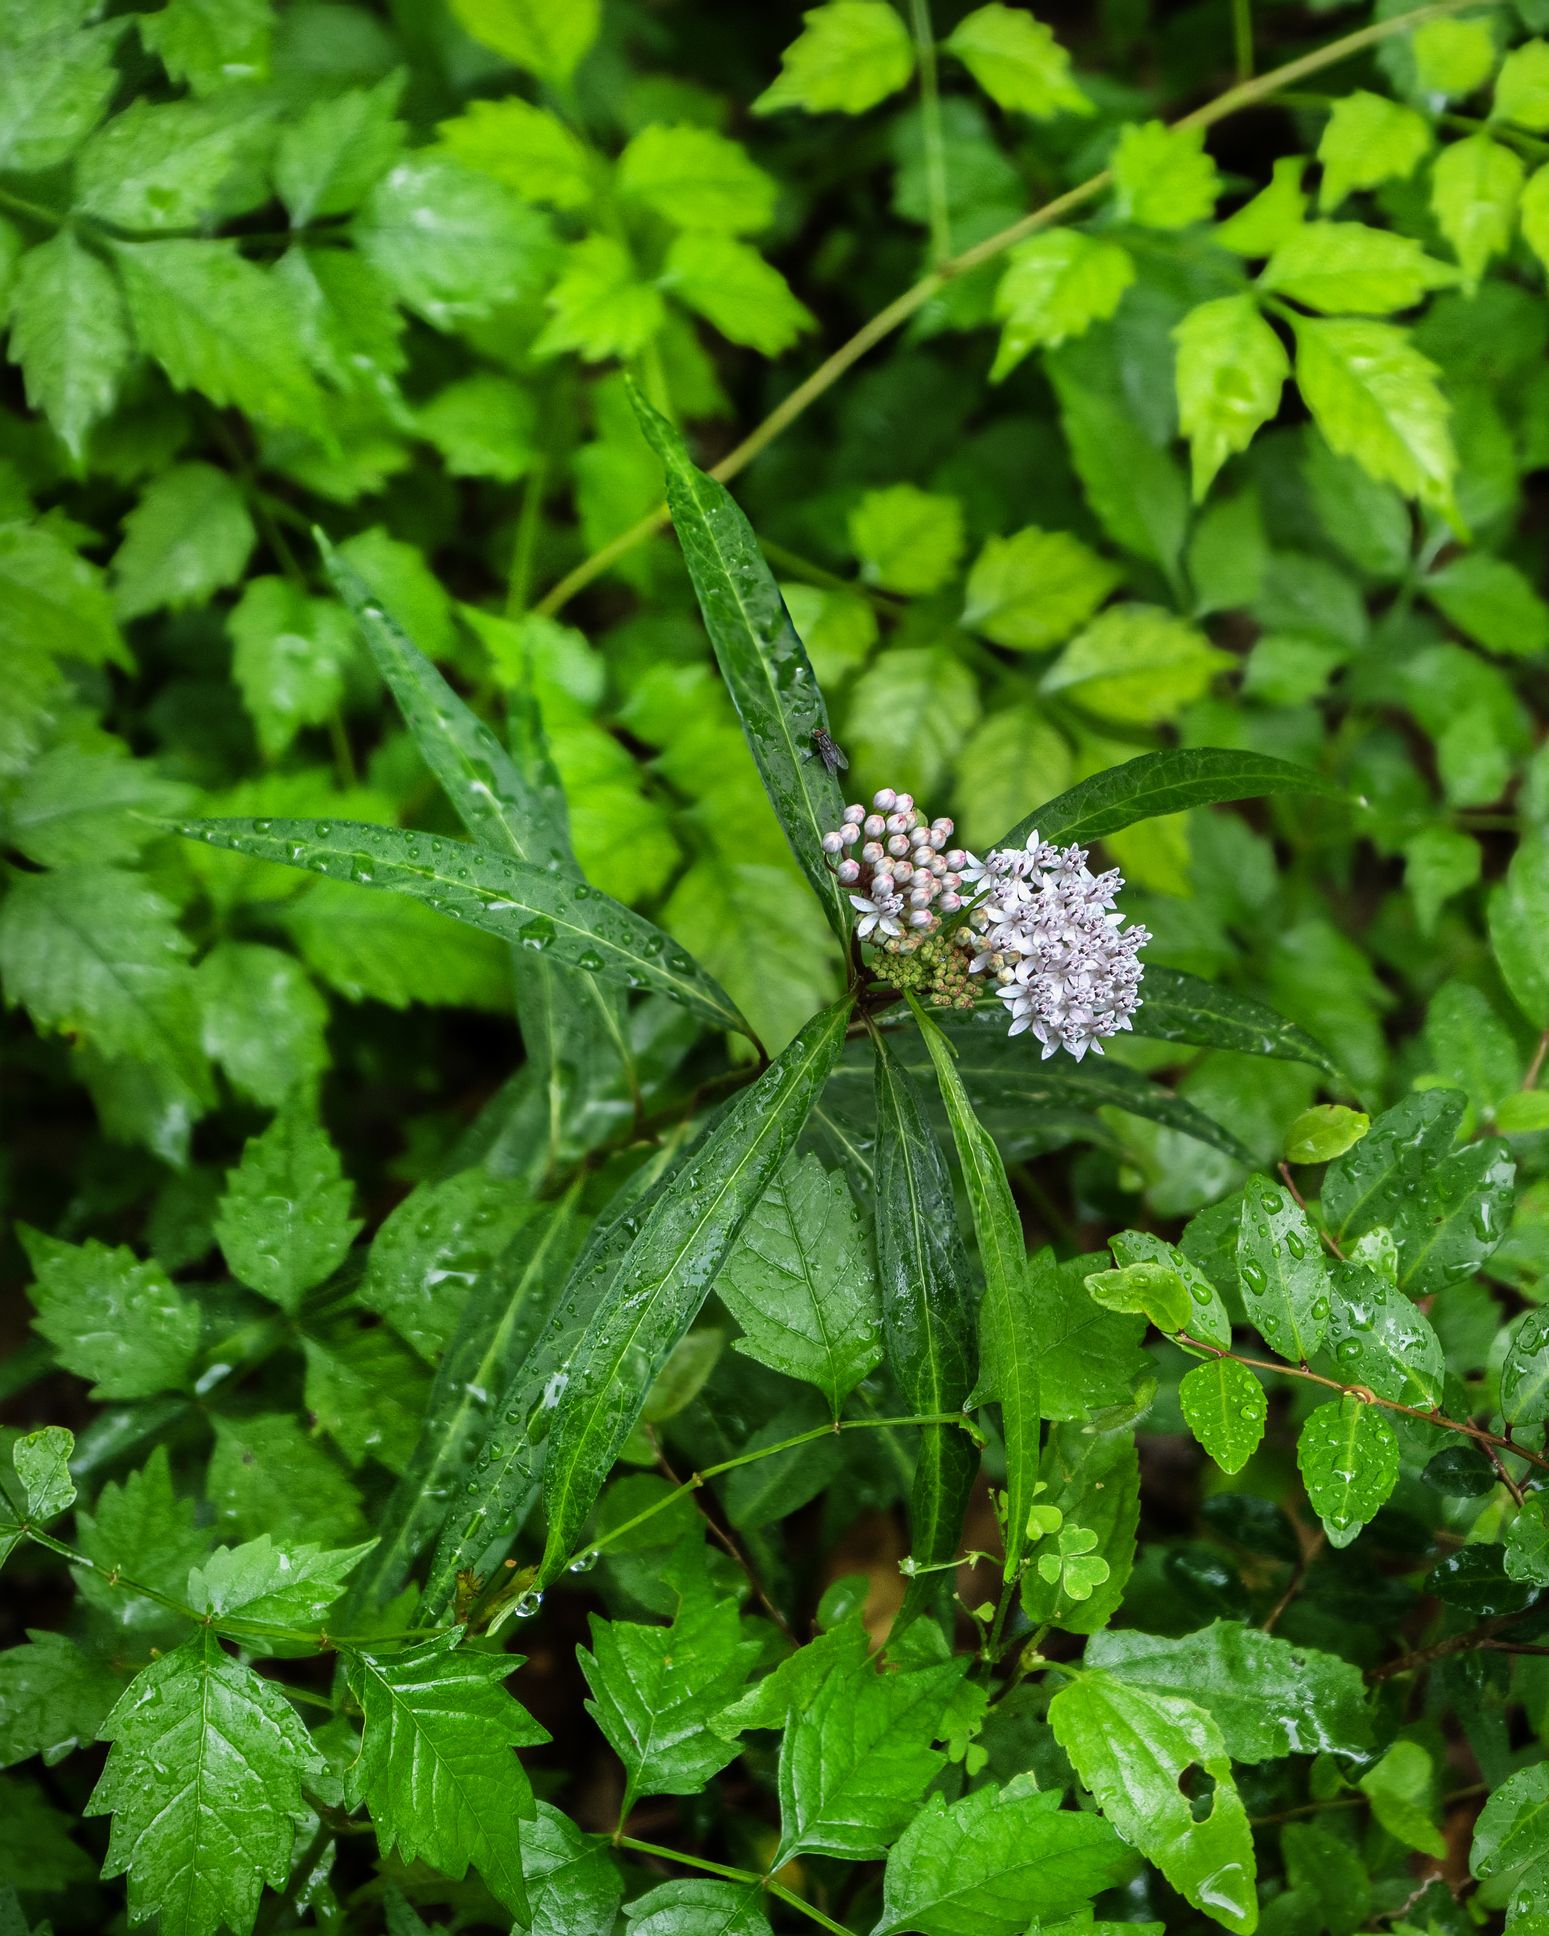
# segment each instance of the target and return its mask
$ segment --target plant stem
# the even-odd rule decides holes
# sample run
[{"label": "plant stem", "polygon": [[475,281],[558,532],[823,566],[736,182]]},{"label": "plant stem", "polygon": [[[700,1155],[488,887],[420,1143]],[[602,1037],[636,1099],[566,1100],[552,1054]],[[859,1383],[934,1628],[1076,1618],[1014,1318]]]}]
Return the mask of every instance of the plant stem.
[{"label": "plant stem", "polygon": [[1254,69],[1254,58],[1252,12],[1252,0],[1231,0],[1234,62],[1238,83],[1242,84],[1252,80]]},{"label": "plant stem", "polygon": [[933,258],[938,264],[951,258],[950,220],[944,143],[941,116],[935,41],[928,0],[910,0],[910,20],[916,51],[920,82],[922,132],[925,156],[929,221]]},{"label": "plant stem", "polygon": [[791,1890],[770,1878],[749,1870],[718,1863],[617,1832],[612,1839],[615,1846],[671,1863],[692,1868],[732,1881],[758,1887],[798,1910],[834,1936],[852,1936],[845,1926],[835,1922]]},{"label": "plant stem", "polygon": [[[867,321],[761,421],[709,474],[724,483],[741,472],[859,361],[930,302],[950,278],[967,273],[1098,198],[1112,183],[1111,171],[1104,169],[979,243],[947,259]],[[1207,128],[1237,112],[1256,105],[1298,81],[1427,22],[1460,12],[1477,0],[1432,0],[1427,4],[1361,28],[1261,76],[1241,82],[1172,125],[1177,128]],[[534,608],[542,615],[552,615],[638,544],[665,526],[668,513],[664,504],[617,535],[557,582]]]},{"label": "plant stem", "polygon": [[1302,1379],[1345,1396],[1355,1396],[1364,1403],[1373,1404],[1439,1428],[1467,1435],[1489,1451],[1508,1452],[1549,1473],[1549,1460],[1510,1439],[1468,1422],[1448,1417],[1438,1409],[1426,1410],[1381,1396],[1364,1385],[1350,1384],[1285,1361],[1254,1358],[1198,1339],[1183,1331],[1173,1334],[1178,1343],[1218,1359],[1230,1359],[1248,1368]]}]

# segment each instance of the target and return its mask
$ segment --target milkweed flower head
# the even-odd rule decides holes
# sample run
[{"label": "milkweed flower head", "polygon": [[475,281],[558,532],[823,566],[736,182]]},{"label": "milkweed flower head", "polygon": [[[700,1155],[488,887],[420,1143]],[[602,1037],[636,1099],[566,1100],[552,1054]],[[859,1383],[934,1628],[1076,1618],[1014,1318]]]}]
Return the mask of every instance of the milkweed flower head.
[{"label": "milkweed flower head", "polygon": [[822,835],[822,845],[855,910],[857,935],[893,956],[915,953],[941,929],[942,917],[958,912],[964,904],[958,890],[966,854],[948,846],[954,829],[951,819],[928,821],[909,793],[883,787],[875,793],[870,810],[858,803],[846,807],[840,828]]},{"label": "milkweed flower head", "polygon": [[1056,848],[1033,831],[1023,847],[993,850],[982,860],[968,854],[959,875],[972,904],[963,937],[972,950],[970,973],[992,977],[1008,1011],[1012,1036],[1029,1030],[1040,1042],[1045,1060],[1063,1048],[1079,1061],[1089,1049],[1102,1054],[1101,1040],[1129,1027],[1139,1001],[1143,967],[1137,953],[1152,937],[1142,925],[1126,926],[1114,903],[1125,882],[1117,868],[1093,875],[1081,847]]}]

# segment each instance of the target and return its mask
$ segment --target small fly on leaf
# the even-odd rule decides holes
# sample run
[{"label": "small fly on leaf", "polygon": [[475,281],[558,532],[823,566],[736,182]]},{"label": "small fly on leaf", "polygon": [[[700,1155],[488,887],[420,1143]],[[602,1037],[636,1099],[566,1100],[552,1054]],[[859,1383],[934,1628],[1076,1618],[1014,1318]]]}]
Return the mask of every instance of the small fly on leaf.
[{"label": "small fly on leaf", "polygon": [[822,759],[829,773],[833,775],[848,769],[849,763],[847,757],[824,727],[815,727],[812,733],[812,739],[817,753]]}]

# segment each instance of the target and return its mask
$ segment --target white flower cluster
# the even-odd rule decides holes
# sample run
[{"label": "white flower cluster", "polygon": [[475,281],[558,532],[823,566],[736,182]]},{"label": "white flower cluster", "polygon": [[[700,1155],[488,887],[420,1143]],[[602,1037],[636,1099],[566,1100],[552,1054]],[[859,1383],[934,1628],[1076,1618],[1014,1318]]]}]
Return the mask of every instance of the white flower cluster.
[{"label": "white flower cluster", "polygon": [[947,848],[954,822],[943,818],[927,823],[910,794],[883,787],[874,794],[871,811],[857,803],[846,807],[840,828],[822,835],[823,851],[836,861],[835,870],[857,912],[857,935],[896,954],[911,952],[938,930],[941,916],[956,913],[965,905],[958,891],[967,856],[962,850]]},{"label": "white flower cluster", "polygon": [[1086,865],[1088,854],[1076,845],[1062,850],[1042,841],[1035,830],[1024,847],[995,850],[982,861],[968,855],[960,875],[974,899],[968,922],[978,943],[970,972],[992,974],[1011,1016],[1010,1034],[1031,1030],[1042,1044],[1045,1060],[1063,1047],[1079,1061],[1089,1048],[1101,1054],[1101,1039],[1130,1028],[1144,968],[1136,954],[1152,937],[1141,925],[1122,930],[1123,916],[1112,910],[1124,880],[1116,868],[1094,877]]}]

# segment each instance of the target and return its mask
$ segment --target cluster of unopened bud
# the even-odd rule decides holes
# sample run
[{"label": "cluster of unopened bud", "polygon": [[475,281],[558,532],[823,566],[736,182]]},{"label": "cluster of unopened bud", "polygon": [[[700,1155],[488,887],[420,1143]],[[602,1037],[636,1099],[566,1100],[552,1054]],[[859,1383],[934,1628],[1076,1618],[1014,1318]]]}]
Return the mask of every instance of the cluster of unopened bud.
[{"label": "cluster of unopened bud", "polygon": [[821,843],[858,914],[856,933],[894,956],[915,952],[939,929],[941,918],[961,910],[961,871],[968,858],[962,850],[947,846],[955,827],[949,818],[927,821],[910,794],[883,787],[875,793],[870,810],[858,803],[846,807],[840,828],[824,834]]},{"label": "cluster of unopened bud", "polygon": [[974,986],[971,978],[969,957],[964,944],[973,938],[960,932],[949,935],[932,934],[913,950],[896,954],[884,953],[875,964],[875,972],[881,981],[901,990],[916,993],[933,1007],[967,1009],[974,1007]]}]

